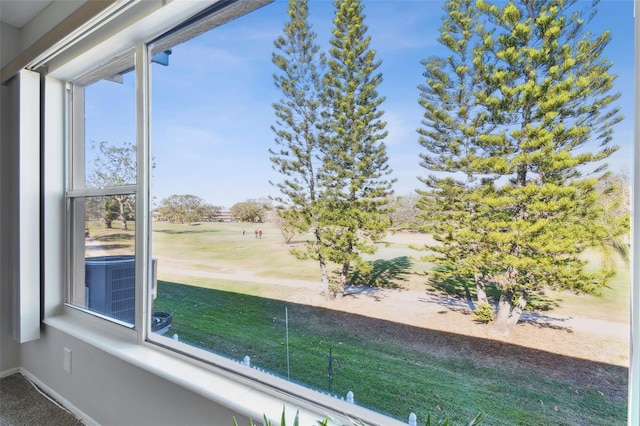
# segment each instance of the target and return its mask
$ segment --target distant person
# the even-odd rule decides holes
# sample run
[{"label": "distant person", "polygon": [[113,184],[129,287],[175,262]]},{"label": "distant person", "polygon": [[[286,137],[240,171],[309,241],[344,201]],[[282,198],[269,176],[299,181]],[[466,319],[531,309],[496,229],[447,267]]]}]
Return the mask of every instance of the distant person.
[{"label": "distant person", "polygon": [[242,233],[243,237],[245,235],[245,231],[243,228]]},{"label": "distant person", "polygon": [[262,230],[259,230],[258,232],[259,238],[262,238]]},{"label": "distant person", "polygon": [[255,230],[255,237],[257,240],[258,236],[258,230]]}]

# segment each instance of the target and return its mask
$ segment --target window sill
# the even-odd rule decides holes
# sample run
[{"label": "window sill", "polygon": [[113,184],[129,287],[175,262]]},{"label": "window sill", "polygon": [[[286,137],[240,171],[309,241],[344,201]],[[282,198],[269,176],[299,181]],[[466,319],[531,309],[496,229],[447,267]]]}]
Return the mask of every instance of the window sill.
[{"label": "window sill", "polygon": [[[68,310],[63,314],[45,319],[46,325],[71,336],[115,357],[204,397],[241,415],[259,421],[266,415],[270,420],[279,421],[284,407],[291,419],[299,411],[300,425],[313,425],[326,417],[330,418],[329,425],[376,424],[389,426],[406,424],[358,406],[347,403],[286,381],[221,358],[221,366],[206,364],[149,343],[138,344],[135,331],[95,318],[79,321],[79,317],[92,316],[82,312],[72,312]],[[264,384],[272,381],[284,383],[293,390],[289,394]],[[224,367],[227,362],[239,371],[235,373]],[[245,376],[239,372],[243,369],[248,370]],[[353,418],[361,419],[354,422]]]}]

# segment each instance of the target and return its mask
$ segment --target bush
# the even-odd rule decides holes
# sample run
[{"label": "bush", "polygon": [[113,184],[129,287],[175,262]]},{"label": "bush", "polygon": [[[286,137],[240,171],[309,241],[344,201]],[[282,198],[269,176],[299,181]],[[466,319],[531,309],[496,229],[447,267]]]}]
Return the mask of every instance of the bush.
[{"label": "bush", "polygon": [[489,304],[485,302],[480,302],[476,307],[474,313],[478,322],[487,323],[491,322],[495,316],[494,312],[492,308]]}]

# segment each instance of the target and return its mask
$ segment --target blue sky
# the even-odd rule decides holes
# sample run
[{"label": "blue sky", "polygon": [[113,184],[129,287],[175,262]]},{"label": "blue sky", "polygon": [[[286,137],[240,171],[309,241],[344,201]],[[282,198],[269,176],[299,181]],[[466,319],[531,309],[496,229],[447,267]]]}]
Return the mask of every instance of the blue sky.
[{"label": "blue sky", "polygon": [[[213,204],[228,207],[237,202],[276,195],[278,191],[267,182],[281,179],[271,168],[267,149],[275,146],[273,133],[270,129],[275,117],[271,105],[281,97],[273,83],[274,66],[271,62],[274,40],[281,32],[287,17],[287,0],[277,0],[257,11],[174,48],[168,68],[154,64],[152,86],[152,143],[156,167],[153,173],[153,194],[158,200],[173,194],[194,194]],[[423,82],[421,60],[431,55],[445,54],[436,41],[441,23],[443,2],[424,0],[363,0],[372,49],[376,49],[384,80],[378,92],[387,98],[382,107],[389,134],[386,140],[390,165],[397,180],[394,191],[398,195],[410,194],[421,185],[416,176],[424,176],[428,172],[419,166],[420,147],[416,130],[420,125],[422,112],[417,102],[418,94],[417,86]],[[603,0],[592,26],[593,33],[611,30],[613,38],[604,54],[614,62],[612,71],[617,74],[616,88],[622,95],[618,102],[626,119],[615,129],[615,141],[622,148],[609,161],[612,170],[631,169],[633,134],[633,0]],[[87,140],[134,141],[132,101],[134,94],[132,78],[128,75],[123,86],[107,82],[97,84],[88,91],[86,118]],[[311,24],[318,35],[317,43],[326,49],[334,11],[331,0],[309,0]]]}]

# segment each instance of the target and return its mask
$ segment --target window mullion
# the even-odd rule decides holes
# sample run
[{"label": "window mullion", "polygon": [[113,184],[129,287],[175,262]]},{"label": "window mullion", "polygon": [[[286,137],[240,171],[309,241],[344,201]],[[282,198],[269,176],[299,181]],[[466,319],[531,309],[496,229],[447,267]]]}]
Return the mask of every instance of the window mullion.
[{"label": "window mullion", "polygon": [[68,270],[67,293],[66,302],[76,306],[85,306],[86,302],[85,281],[85,267],[84,263],[85,251],[85,236],[86,212],[84,208],[77,208],[80,204],[74,204],[73,197],[69,195],[74,192],[85,188],[85,125],[84,113],[85,95],[84,87],[72,85],[68,92],[70,99],[68,99],[69,111],[68,125],[70,130],[70,141],[67,154],[67,199],[66,203],[67,227],[67,251],[70,255],[67,266]]},{"label": "window mullion", "polygon": [[85,187],[85,162],[84,141],[85,137],[84,102],[84,87],[73,85],[70,91],[71,98],[70,103],[71,106],[69,127],[71,128],[71,137],[72,143],[70,147],[68,161],[68,188],[73,190]]},{"label": "window mullion", "polygon": [[70,198],[82,197],[101,196],[121,195],[130,194],[135,194],[139,191],[136,185],[125,185],[121,186],[104,188],[89,188],[79,189],[67,191],[66,197]]},{"label": "window mullion", "polygon": [[150,258],[149,219],[149,207],[150,143],[149,139],[150,129],[149,115],[150,94],[149,85],[150,71],[148,47],[143,44],[138,44],[135,52],[136,104],[136,130],[137,162],[137,189],[135,222],[136,226],[136,284],[136,312],[135,325],[138,332],[138,338],[141,343],[146,337],[149,321],[150,300],[149,298],[150,290],[148,285],[149,281],[151,264]]}]

